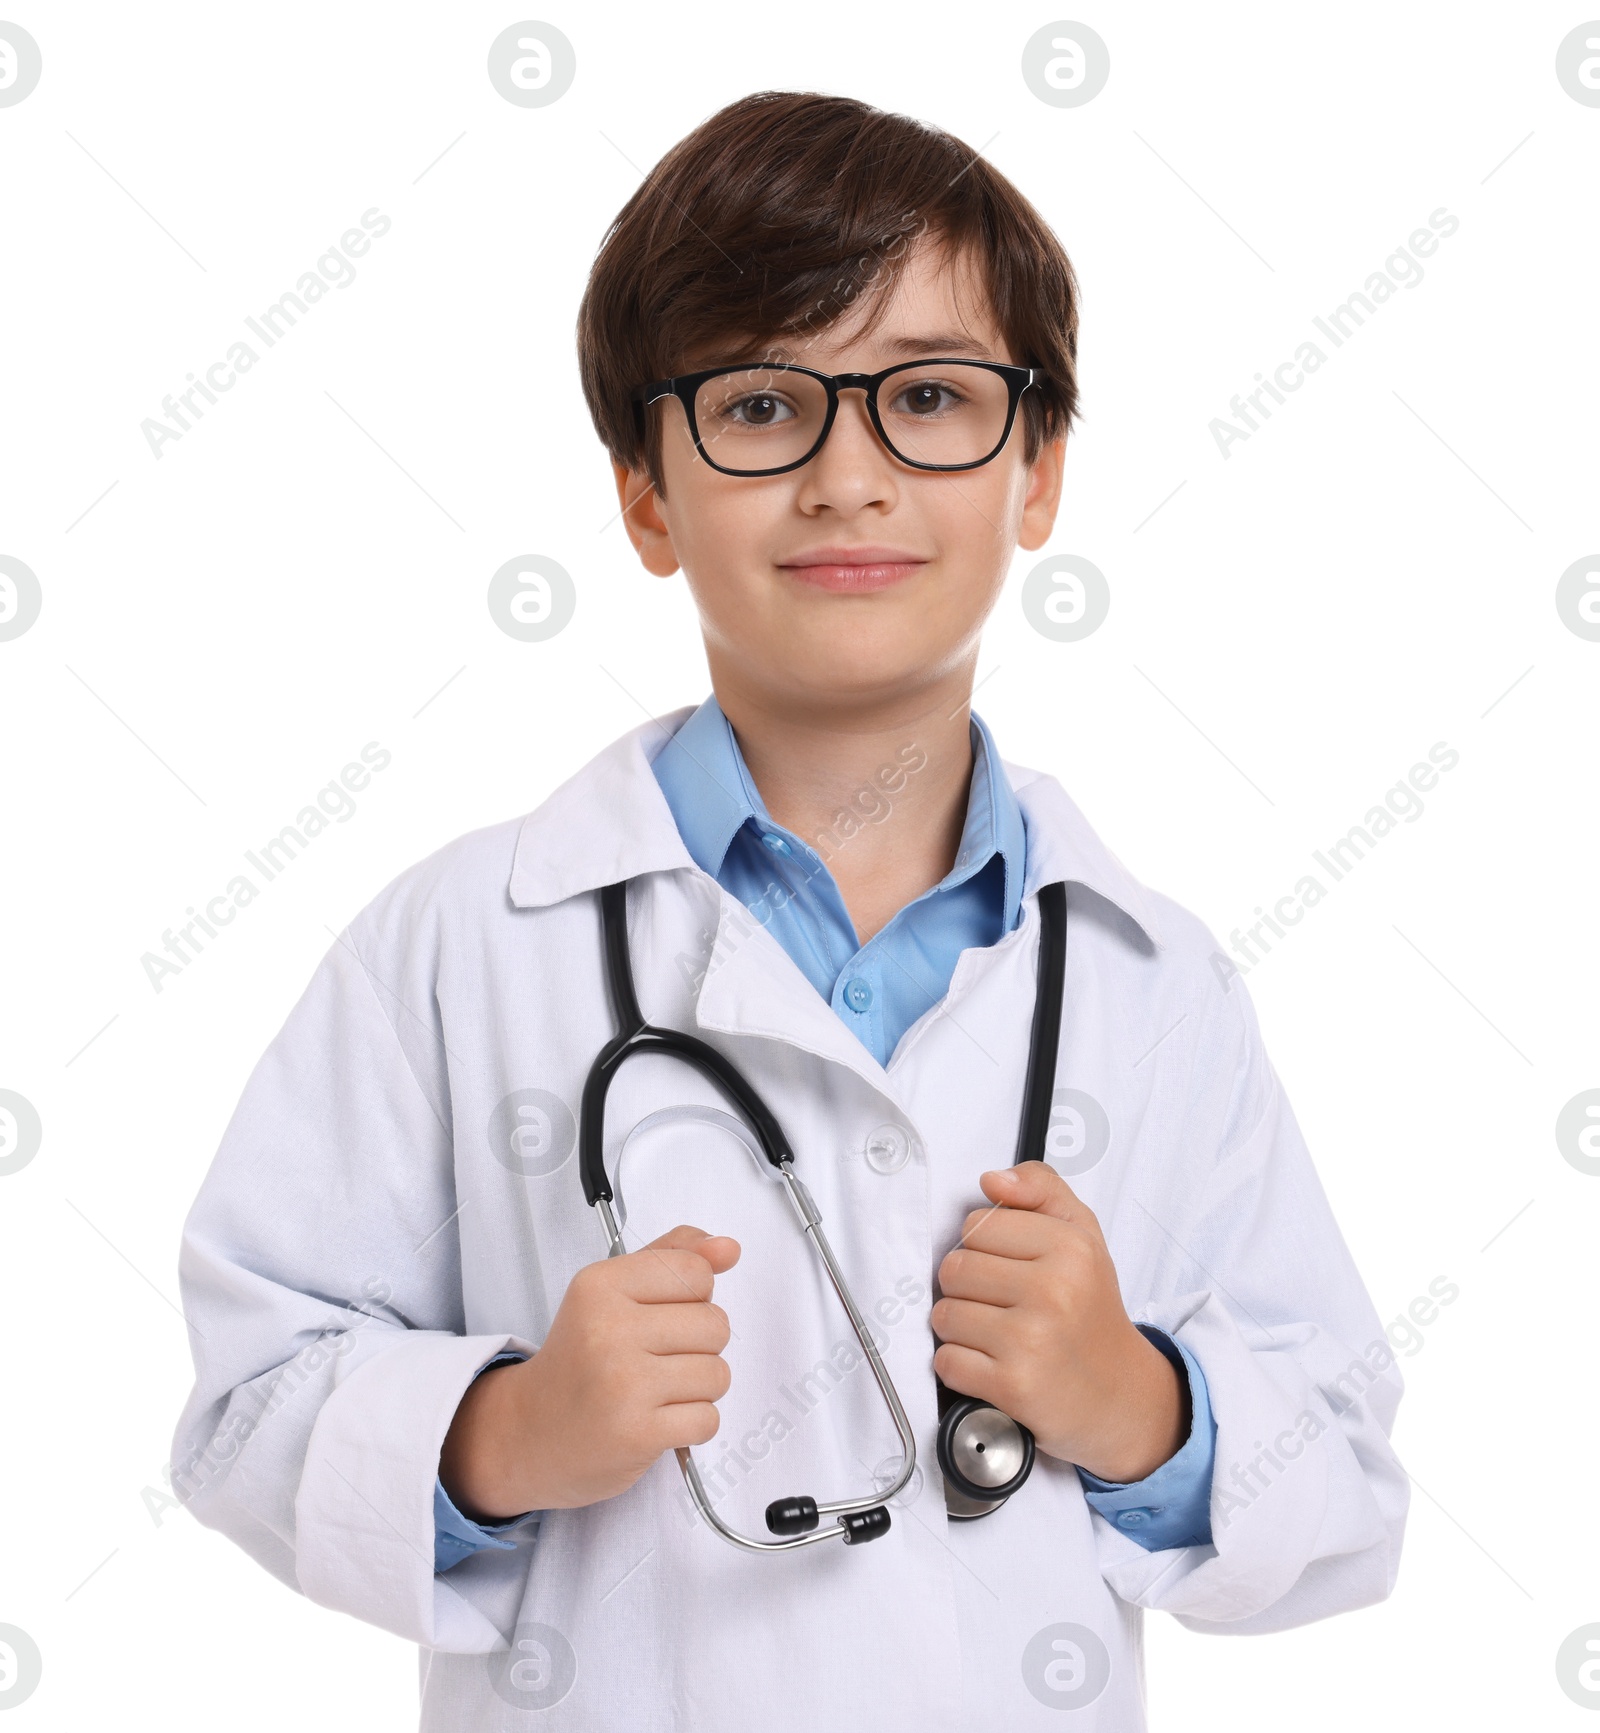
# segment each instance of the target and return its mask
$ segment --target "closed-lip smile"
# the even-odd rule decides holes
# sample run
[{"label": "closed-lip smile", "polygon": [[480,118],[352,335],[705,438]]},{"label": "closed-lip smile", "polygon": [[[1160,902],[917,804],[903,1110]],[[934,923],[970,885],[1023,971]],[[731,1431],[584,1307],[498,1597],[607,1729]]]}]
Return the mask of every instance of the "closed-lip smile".
[{"label": "closed-lip smile", "polygon": [[830,544],[807,551],[778,562],[779,569],[786,571],[799,581],[827,590],[856,593],[875,591],[901,581],[928,563],[926,558],[903,549],[880,544]]}]

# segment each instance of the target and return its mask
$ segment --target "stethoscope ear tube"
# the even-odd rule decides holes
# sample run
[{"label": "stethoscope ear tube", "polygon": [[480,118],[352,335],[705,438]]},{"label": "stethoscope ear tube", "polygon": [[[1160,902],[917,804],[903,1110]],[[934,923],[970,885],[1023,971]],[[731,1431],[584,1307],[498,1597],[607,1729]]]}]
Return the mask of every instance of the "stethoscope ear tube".
[{"label": "stethoscope ear tube", "polygon": [[[941,1381],[937,1387],[940,1415],[936,1451],[945,1485],[947,1515],[954,1520],[973,1520],[997,1511],[1027,1480],[1035,1461],[1035,1440],[1029,1429],[981,1399],[951,1392]],[[1058,1056],[1065,973],[1066,909],[1065,883],[1056,882],[1040,886],[1037,895],[1040,923],[1037,986],[1015,1163],[1045,1159]]]},{"label": "stethoscope ear tube", "polygon": [[627,881],[619,881],[600,890],[604,950],[612,1005],[619,1031],[600,1051],[588,1072],[582,1093],[579,1129],[579,1170],[585,1197],[590,1206],[613,1202],[613,1191],[604,1166],[605,1105],[613,1081],[627,1059],[641,1052],[667,1053],[695,1066],[745,1118],[770,1166],[780,1175],[793,1163],[793,1151],[775,1115],[734,1064],[708,1043],[681,1030],[654,1027],[646,1022],[639,1007],[628,949],[626,918]]},{"label": "stethoscope ear tube", "polygon": [[1066,886],[1061,881],[1038,887],[1037,900],[1041,925],[1037,984],[1022,1112],[1014,1164],[1045,1159],[1057,1068],[1065,973],[1066,931]]}]

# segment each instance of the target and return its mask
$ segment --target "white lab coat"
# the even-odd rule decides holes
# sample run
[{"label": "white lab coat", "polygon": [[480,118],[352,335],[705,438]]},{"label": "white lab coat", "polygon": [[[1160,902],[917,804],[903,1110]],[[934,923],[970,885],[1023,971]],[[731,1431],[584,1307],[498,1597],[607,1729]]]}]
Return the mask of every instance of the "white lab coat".
[{"label": "white lab coat", "polygon": [[[1143,1727],[1142,1609],[1222,1634],[1277,1630],[1381,1600],[1395,1582],[1408,1485],[1387,1441],[1401,1382],[1262,1043],[1248,998],[1200,921],[1131,878],[1053,778],[1007,766],[1028,824],[1022,924],[993,947],[963,952],[946,998],[909,1031],[885,1071],[756,920],[690,860],[647,763],[666,735],[653,723],[614,743],[529,816],[466,835],[402,874],[338,937],[250,1079],[186,1226],[180,1274],[198,1373],[174,1446],[175,1481],[194,1511],[302,1594],[421,1644],[425,1733],[521,1728],[730,1730],[851,1729],[911,1733],[1073,1725],[1126,1733]],[[464,1388],[494,1352],[537,1349],[576,1269],[605,1255],[603,1228],[582,1197],[572,1125],[593,1054],[615,1032],[601,965],[597,886],[627,877],[638,997],[649,1020],[697,1031],[740,1065],[778,1113],[858,1302],[873,1320],[918,1441],[919,1471],[879,1541],[762,1557],[736,1551],[693,1514],[670,1452],[623,1495],[516,1529],[518,1544],[434,1574],[432,1497],[440,1445]],[[1058,1086],[1088,1093],[1109,1120],[1110,1148],[1088,1170],[1068,1097],[1057,1142],[1070,1181],[1102,1221],[1131,1316],[1175,1334],[1203,1366],[1218,1426],[1212,1545],[1149,1554],[1088,1506],[1073,1467],[1044,1457],[1010,1505],[977,1523],[947,1522],[935,1449],[933,1273],[981,1196],[976,1176],[1013,1158],[1034,990],[1038,883],[1068,880],[1068,966]],[[740,1238],[744,1256],[716,1285],[734,1332],[719,1437],[696,1453],[730,1519],[759,1536],[766,1502],[785,1493],[855,1496],[897,1458],[895,1433],[846,1321],[776,1184],[725,1131],[668,1120],[631,1139],[622,1171],[630,1247],[683,1220]],[[635,1126],[673,1103],[723,1104],[690,1067],[649,1056],[626,1066],[611,1095],[608,1163]]]}]

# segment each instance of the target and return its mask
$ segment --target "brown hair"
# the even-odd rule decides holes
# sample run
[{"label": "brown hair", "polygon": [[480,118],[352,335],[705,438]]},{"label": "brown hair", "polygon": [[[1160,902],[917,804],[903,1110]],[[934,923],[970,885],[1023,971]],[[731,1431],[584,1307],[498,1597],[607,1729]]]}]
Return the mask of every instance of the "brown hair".
[{"label": "brown hair", "polygon": [[870,284],[884,289],[863,313],[863,332],[878,320],[917,236],[943,243],[951,257],[970,250],[1014,359],[1046,376],[1022,397],[1026,457],[1031,461],[1045,441],[1067,432],[1076,413],[1077,285],[1065,250],[1031,203],[979,154],[943,130],[856,100],[804,92],[761,92],[722,108],[667,152],[620,211],[600,247],[580,306],[577,335],[581,382],[597,432],[614,460],[647,473],[661,492],[659,411],[647,419],[631,396],[635,386],[682,371],[695,351],[737,339],[766,341],[826,326],[841,316]]}]

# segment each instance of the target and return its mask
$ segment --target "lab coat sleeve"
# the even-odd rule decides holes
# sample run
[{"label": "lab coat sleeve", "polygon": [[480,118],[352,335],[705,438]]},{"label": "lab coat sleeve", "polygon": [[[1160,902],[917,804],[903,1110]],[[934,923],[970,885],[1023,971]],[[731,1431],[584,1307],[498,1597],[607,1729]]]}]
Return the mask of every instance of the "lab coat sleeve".
[{"label": "lab coat sleeve", "polygon": [[1243,983],[1235,979],[1214,1003],[1195,1061],[1186,1157],[1204,1174],[1187,1208],[1173,1205],[1183,1187],[1160,1184],[1129,1202],[1159,1249],[1146,1296],[1134,1319],[1167,1331],[1203,1368],[1216,1427],[1209,1545],[1146,1553],[1099,1514],[1093,1519],[1102,1571],[1113,1588],[1130,1603],[1170,1612],[1194,1630],[1244,1634],[1288,1628],[1382,1600],[1394,1587],[1408,1501],[1409,1483],[1388,1441],[1403,1384],[1391,1348],[1343,1240],[1278,1077],[1269,1063]]},{"label": "lab coat sleeve", "polygon": [[485,1614],[436,1574],[434,1493],[441,1444],[462,1394],[484,1363],[505,1350],[530,1355],[537,1345],[509,1334],[465,1335],[455,1217],[468,1201],[456,1196],[448,1089],[429,960],[368,919],[370,909],[332,947],[248,1082],[184,1228],[179,1277],[197,1377],[174,1440],[173,1485],[190,1510],[308,1598],[433,1647],[486,1650],[499,1641]]}]

